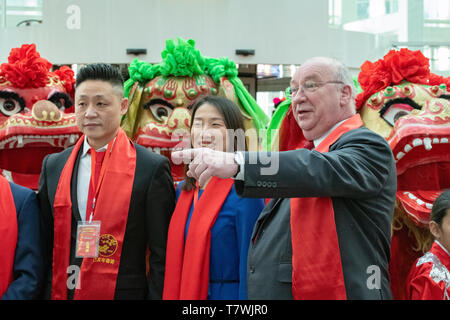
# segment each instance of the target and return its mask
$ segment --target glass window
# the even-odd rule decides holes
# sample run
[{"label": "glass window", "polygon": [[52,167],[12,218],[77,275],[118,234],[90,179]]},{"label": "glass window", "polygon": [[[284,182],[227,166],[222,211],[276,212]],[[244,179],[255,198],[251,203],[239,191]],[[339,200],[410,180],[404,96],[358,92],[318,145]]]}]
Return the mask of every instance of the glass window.
[{"label": "glass window", "polygon": [[450,70],[450,48],[448,47],[437,47],[434,53],[434,61],[431,63],[434,63],[434,69],[438,70],[439,71],[445,71]]},{"label": "glass window", "polygon": [[448,29],[450,26],[450,1],[446,0],[424,0],[424,27],[429,28],[443,28],[447,29],[445,32],[448,36]]},{"label": "glass window", "polygon": [[446,20],[450,19],[450,1],[446,0],[424,0],[424,18],[426,19],[441,20]]},{"label": "glass window", "polygon": [[2,15],[2,22],[1,26],[6,27],[12,27],[24,25],[30,25],[36,23],[40,23],[42,20],[42,0],[0,0],[1,6],[3,10]]},{"label": "glass window", "polygon": [[356,2],[357,18],[360,19],[365,19],[369,18],[369,13],[370,1],[368,0],[357,0]]},{"label": "glass window", "polygon": [[341,25],[342,19],[342,0],[329,0],[329,24],[337,26]]},{"label": "glass window", "polygon": [[385,0],[385,10],[386,14],[390,14],[398,12],[398,0]]},{"label": "glass window", "polygon": [[7,0],[0,0],[0,28],[5,27],[5,15],[4,8],[6,1]]}]

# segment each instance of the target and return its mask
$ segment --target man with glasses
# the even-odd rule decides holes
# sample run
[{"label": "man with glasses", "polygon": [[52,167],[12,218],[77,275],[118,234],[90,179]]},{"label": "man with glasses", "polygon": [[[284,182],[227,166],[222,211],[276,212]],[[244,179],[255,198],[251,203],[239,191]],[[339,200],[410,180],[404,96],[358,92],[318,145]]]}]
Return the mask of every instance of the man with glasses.
[{"label": "man with glasses", "polygon": [[[391,299],[388,270],[390,247],[390,225],[395,202],[396,184],[396,169],[391,149],[384,138],[365,128],[355,109],[355,90],[352,79],[343,64],[331,58],[313,58],[303,63],[291,80],[292,104],[284,122],[289,128],[282,128],[281,140],[291,140],[287,145],[303,146],[299,149],[271,154],[249,153],[226,154],[204,149],[186,150],[173,154],[174,160],[190,161],[188,175],[198,178],[201,185],[213,175],[223,178],[234,177],[237,193],[243,196],[275,198],[267,204],[255,226],[248,255],[248,298],[253,299],[324,299]],[[267,168],[278,161],[277,172],[269,174]],[[311,149],[306,148],[309,142]]]}]

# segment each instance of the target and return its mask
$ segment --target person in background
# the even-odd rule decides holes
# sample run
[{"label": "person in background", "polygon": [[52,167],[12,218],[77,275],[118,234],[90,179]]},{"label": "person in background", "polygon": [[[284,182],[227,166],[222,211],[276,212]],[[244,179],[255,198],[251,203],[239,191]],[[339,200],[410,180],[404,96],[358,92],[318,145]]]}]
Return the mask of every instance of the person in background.
[{"label": "person in background", "polygon": [[8,181],[2,176],[0,176],[0,234],[1,238],[0,247],[0,299],[5,300],[27,300],[39,298],[40,291],[43,283],[44,273],[44,265],[41,226],[41,218],[37,200],[35,193],[31,190]]},{"label": "person in background", "polygon": [[431,249],[425,255],[418,259],[411,269],[408,279],[406,289],[407,293],[406,297],[411,300],[450,300],[450,190],[444,190],[441,194],[434,202],[431,213],[429,228],[435,239]]}]

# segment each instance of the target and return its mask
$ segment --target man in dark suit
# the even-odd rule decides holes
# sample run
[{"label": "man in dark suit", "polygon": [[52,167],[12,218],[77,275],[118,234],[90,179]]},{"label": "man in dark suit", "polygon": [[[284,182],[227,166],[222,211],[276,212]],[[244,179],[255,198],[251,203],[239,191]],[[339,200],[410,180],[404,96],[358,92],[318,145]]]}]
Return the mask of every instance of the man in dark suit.
[{"label": "man in dark suit", "polygon": [[3,300],[26,300],[38,298],[43,281],[44,267],[44,260],[42,256],[41,219],[38,204],[35,193],[31,190],[7,181],[4,177],[0,176],[0,195],[1,199],[0,212],[0,232],[1,236],[0,253],[0,298]]},{"label": "man in dark suit", "polygon": [[[175,194],[168,159],[131,142],[120,127],[121,116],[127,112],[127,99],[123,98],[123,81],[119,71],[107,64],[93,64],[82,68],[77,75],[75,106],[78,127],[84,134],[75,146],[60,153],[48,156],[44,159],[38,193],[41,209],[45,218],[48,262],[48,280],[45,294],[47,298],[58,299],[161,299],[164,279],[166,241],[169,223],[175,204]],[[145,254],[149,251],[148,262]]]},{"label": "man in dark suit", "polygon": [[249,197],[265,197],[282,198],[271,200],[261,214],[255,226],[248,259],[248,295],[250,299],[289,299],[292,293],[293,299],[391,299],[388,269],[390,246],[390,229],[396,193],[396,169],[391,150],[385,139],[363,126],[360,116],[355,111],[355,91],[352,80],[343,64],[330,58],[312,58],[301,65],[291,80],[292,106],[286,117],[292,117],[301,130],[296,135],[281,135],[288,139],[295,139],[285,145],[295,145],[302,140],[305,147],[308,141],[314,144],[313,150],[304,147],[298,150],[267,154],[256,153],[226,154],[204,149],[185,150],[172,154],[173,160],[192,161],[189,167],[188,175],[195,177],[201,185],[213,175],[223,178],[234,177],[237,193]]}]

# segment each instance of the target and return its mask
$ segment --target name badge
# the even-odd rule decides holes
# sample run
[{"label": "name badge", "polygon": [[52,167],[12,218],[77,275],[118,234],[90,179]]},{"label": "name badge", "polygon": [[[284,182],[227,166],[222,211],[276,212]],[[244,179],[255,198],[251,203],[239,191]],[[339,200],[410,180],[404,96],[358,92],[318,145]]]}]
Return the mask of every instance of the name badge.
[{"label": "name badge", "polygon": [[90,221],[92,222],[84,221],[79,221],[77,229],[76,248],[76,252],[75,256],[78,258],[94,258],[98,257],[99,249],[100,227],[101,224],[100,221]]}]

